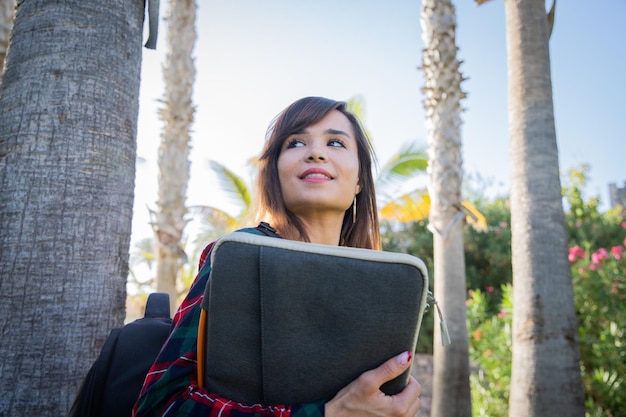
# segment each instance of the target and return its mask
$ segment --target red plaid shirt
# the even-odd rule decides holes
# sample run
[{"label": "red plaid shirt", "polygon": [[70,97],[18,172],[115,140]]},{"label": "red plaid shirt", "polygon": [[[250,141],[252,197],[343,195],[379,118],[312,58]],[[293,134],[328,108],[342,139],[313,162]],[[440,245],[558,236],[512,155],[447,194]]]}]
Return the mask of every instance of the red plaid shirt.
[{"label": "red plaid shirt", "polygon": [[[319,417],[324,415],[324,402],[305,404],[282,405],[241,404],[222,397],[197,386],[197,344],[198,326],[202,300],[211,269],[209,260],[214,241],[203,250],[199,263],[199,272],[187,296],[175,314],[172,325],[172,330],[168,339],[147,375],[139,398],[133,410],[133,417],[195,416],[246,417],[250,416],[269,417]],[[242,229],[242,231],[258,234],[264,234],[256,228]]]}]

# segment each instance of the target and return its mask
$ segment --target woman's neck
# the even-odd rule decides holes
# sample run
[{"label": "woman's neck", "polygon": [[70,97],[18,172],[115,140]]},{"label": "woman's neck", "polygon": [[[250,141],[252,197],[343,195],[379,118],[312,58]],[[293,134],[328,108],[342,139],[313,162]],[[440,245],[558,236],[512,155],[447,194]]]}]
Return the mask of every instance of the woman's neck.
[{"label": "woman's neck", "polygon": [[330,218],[327,217],[323,218],[300,218],[304,226],[311,243],[330,245],[338,246],[340,239],[341,229],[343,218]]}]

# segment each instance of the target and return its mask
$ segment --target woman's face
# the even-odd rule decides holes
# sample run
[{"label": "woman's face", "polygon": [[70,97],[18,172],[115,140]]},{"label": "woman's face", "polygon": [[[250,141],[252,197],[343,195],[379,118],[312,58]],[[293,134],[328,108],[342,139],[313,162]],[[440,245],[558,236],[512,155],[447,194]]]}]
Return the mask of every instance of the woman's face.
[{"label": "woman's face", "polygon": [[350,206],[360,188],[358,176],[359,170],[358,149],[352,126],[347,117],[337,110],[333,110],[318,122],[288,137],[283,144],[277,163],[280,184],[286,208],[300,218],[330,214],[336,214],[342,217]]}]

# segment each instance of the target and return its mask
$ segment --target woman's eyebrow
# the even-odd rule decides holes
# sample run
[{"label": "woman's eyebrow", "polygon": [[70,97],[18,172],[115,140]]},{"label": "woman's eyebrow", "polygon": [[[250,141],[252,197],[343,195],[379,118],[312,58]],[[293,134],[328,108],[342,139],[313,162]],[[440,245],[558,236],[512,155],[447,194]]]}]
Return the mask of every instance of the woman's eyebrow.
[{"label": "woman's eyebrow", "polygon": [[326,134],[335,135],[340,135],[344,136],[348,138],[351,138],[351,136],[346,132],[340,130],[329,128],[331,129],[327,129],[323,132]]},{"label": "woman's eyebrow", "polygon": [[[344,136],[348,138],[351,138],[350,134],[344,131],[336,129],[331,128],[324,130],[323,134],[332,135],[340,135]],[[303,129],[293,133],[293,135],[306,135],[310,133],[308,129]]]}]

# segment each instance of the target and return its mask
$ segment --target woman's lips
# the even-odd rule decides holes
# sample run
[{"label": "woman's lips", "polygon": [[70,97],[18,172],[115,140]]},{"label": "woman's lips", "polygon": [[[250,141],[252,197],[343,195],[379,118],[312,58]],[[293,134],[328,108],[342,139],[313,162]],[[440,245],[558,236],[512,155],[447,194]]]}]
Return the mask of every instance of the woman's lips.
[{"label": "woman's lips", "polygon": [[328,181],[333,179],[331,175],[327,171],[317,168],[307,169],[302,175],[301,173],[300,179],[315,182]]}]

